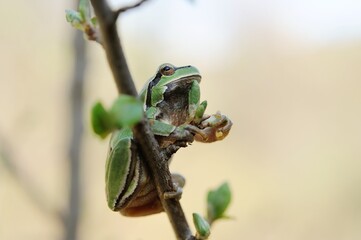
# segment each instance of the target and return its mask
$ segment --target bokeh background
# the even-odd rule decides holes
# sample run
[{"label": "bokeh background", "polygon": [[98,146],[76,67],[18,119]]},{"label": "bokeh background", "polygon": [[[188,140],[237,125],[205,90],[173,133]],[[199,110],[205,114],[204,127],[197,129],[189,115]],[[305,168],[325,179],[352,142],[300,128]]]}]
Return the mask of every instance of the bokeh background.
[{"label": "bokeh background", "polygon": [[[138,90],[162,62],[170,62],[176,65],[195,65],[202,73],[202,99],[208,99],[210,114],[220,110],[234,121],[234,126],[228,138],[221,142],[210,144],[196,143],[176,154],[171,166],[172,171],[181,173],[188,179],[181,202],[190,222],[192,212],[204,212],[206,191],[228,180],[234,195],[228,213],[233,219],[214,224],[212,239],[232,239],[355,240],[361,237],[361,0],[306,0],[302,1],[228,0],[167,1],[155,0],[121,16],[119,24],[122,40]],[[14,176],[2,160],[0,164],[0,239],[63,239],[63,225],[54,211],[66,211],[69,180],[67,151],[70,135],[70,82],[74,64],[72,41],[75,30],[65,21],[64,10],[74,8],[73,1],[0,1],[0,125],[1,149],[6,150],[19,175]],[[89,127],[89,108],[98,99],[109,105],[117,94],[102,48],[97,43],[88,42],[84,121],[85,129],[81,151],[81,210],[78,239],[173,239],[174,235],[165,214],[160,214],[142,218],[125,218],[107,209],[104,191],[104,168],[107,143],[94,136]],[[125,5],[126,1],[112,1],[113,6]]]}]

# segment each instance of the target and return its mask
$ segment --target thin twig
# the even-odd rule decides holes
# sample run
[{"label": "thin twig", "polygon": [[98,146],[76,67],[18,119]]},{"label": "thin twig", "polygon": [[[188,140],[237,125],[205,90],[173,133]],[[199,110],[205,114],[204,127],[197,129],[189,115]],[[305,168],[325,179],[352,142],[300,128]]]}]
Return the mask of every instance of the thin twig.
[{"label": "thin twig", "polygon": [[80,153],[82,145],[83,129],[83,114],[84,106],[83,93],[85,76],[86,60],[86,48],[84,40],[81,33],[77,31],[73,39],[73,44],[75,64],[74,66],[73,75],[71,78],[70,100],[69,104],[71,111],[71,120],[72,128],[70,129],[71,133],[68,149],[69,163],[69,173],[70,177],[69,182],[68,207],[67,214],[64,224],[65,230],[65,240],[73,240],[77,238],[78,224],[79,220],[80,204],[81,193],[80,182],[80,159],[81,161]]},{"label": "thin twig", "polygon": [[[155,139],[147,119],[143,119],[134,129],[134,135],[145,157],[145,161],[149,168],[158,192],[159,197],[173,227],[177,239],[187,240],[194,239],[190,230],[179,201],[175,199],[164,199],[164,193],[174,191],[172,181],[167,162],[162,155],[157,141]],[[120,41],[116,25],[116,13],[111,10],[108,4],[105,0],[91,0],[94,10],[98,20],[103,40],[103,46],[106,52],[107,58],[113,74],[119,93],[137,96],[137,92],[128,67]],[[139,5],[146,1],[140,1]],[[138,5],[136,4],[132,8]]]},{"label": "thin twig", "polygon": [[120,8],[114,11],[115,17],[116,19],[119,15],[120,14],[128,10],[138,7],[142,4],[148,0],[140,0],[140,1],[132,5]]}]

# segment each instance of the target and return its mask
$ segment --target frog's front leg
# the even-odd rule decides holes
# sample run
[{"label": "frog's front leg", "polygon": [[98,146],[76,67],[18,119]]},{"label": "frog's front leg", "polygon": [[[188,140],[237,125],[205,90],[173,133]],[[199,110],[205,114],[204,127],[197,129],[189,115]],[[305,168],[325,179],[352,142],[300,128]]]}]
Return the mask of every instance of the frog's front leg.
[{"label": "frog's front leg", "polygon": [[[164,149],[172,145],[180,147],[187,147],[188,144],[193,142],[194,138],[193,133],[186,129],[184,125],[180,126],[175,126],[156,120],[150,120],[152,131],[154,134],[161,148]],[[172,152],[175,153],[176,151]],[[177,150],[180,148],[176,149]]]},{"label": "frog's front leg", "polygon": [[200,142],[209,143],[221,140],[225,138],[228,134],[232,126],[232,122],[228,117],[217,112],[217,113],[212,115],[205,118],[198,124],[187,125],[186,128],[194,134],[194,138],[195,140]]},{"label": "frog's front leg", "polygon": [[180,146],[185,147],[189,144],[187,143],[191,143],[194,141],[194,137],[191,131],[190,131],[185,127],[187,126],[181,125],[183,126],[178,126],[172,133],[171,132],[167,138],[175,144]]}]

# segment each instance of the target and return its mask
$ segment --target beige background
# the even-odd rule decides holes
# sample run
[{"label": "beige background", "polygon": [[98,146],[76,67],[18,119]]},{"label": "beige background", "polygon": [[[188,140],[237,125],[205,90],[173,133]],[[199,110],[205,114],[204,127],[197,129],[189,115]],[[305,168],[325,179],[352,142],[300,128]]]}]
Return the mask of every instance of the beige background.
[{"label": "beige background", "polygon": [[[184,175],[188,180],[181,203],[190,222],[191,212],[202,212],[205,208],[205,192],[225,181],[229,182],[234,196],[229,211],[233,219],[217,223],[213,228],[212,239],[250,239],[321,240],[360,239],[361,235],[361,52],[361,4],[357,1],[273,1],[213,1],[197,0],[193,5],[185,1],[158,1],[147,2],[142,8],[123,15],[119,25],[130,66],[139,89],[162,62],[171,62],[176,65],[196,65],[202,73],[202,99],[208,99],[210,114],[220,110],[234,121],[234,126],[228,138],[212,145],[196,143],[178,153],[173,161],[171,169]],[[66,204],[66,190],[68,182],[66,149],[69,136],[69,78],[73,64],[71,38],[74,31],[65,21],[64,10],[73,6],[67,1],[22,1],[0,1],[0,135],[5,138],[22,180],[33,184],[44,205],[40,208],[33,203],[16,179],[0,163],[0,239],[61,239],[63,230],[60,221],[44,209],[62,209]],[[94,43],[88,43],[88,69],[86,83],[86,130],[82,152],[82,165],[81,180],[83,195],[80,222],[79,239],[174,239],[165,214],[133,219],[123,217],[107,209],[104,192],[104,166],[107,142],[99,139],[90,131],[88,113],[93,102],[100,99],[108,105],[115,98],[116,92],[102,48]]]}]

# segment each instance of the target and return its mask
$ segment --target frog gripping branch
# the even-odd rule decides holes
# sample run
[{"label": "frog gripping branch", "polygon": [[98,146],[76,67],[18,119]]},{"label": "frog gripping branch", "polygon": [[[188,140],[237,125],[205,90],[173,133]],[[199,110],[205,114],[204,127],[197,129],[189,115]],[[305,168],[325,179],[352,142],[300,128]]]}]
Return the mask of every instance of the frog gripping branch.
[{"label": "frog gripping branch", "polygon": [[[195,139],[201,142],[212,142],[223,139],[228,133],[232,125],[231,121],[226,117],[218,113],[210,116],[203,115],[205,108],[204,104],[199,104],[200,92],[199,83],[201,79],[200,74],[196,68],[192,66],[176,67],[170,64],[162,64],[156,74],[145,85],[139,95],[143,102],[144,108],[152,130],[162,151],[167,152],[167,160],[181,147],[185,147]],[[106,168],[106,188],[108,205],[112,211],[118,211],[127,216],[143,216],[163,211],[162,204],[157,196],[156,189],[148,171],[142,160],[142,156],[137,150],[137,144],[129,127],[124,127],[119,131],[114,131],[110,142]],[[172,175],[173,184],[177,190],[176,195],[180,196],[185,181],[183,177]],[[119,107],[120,111],[125,111]]]},{"label": "frog gripping branch", "polygon": [[[202,142],[212,142],[223,139],[230,130],[232,123],[227,117],[219,113],[209,116],[204,114],[206,107],[203,101],[200,105],[200,91],[199,84],[201,80],[201,76],[198,70],[192,66],[176,67],[170,64],[162,64],[155,75],[145,85],[140,93],[139,97],[143,102],[143,108],[149,121],[154,134],[162,151],[167,153],[167,161],[179,149],[186,146],[194,140]],[[137,150],[137,145],[130,127],[141,120],[136,100],[129,96],[120,95],[108,112],[98,103],[94,104],[92,119],[94,131],[102,137],[107,133],[113,131],[109,146],[108,155],[106,163],[106,188],[108,205],[111,210],[118,211],[127,216],[143,216],[163,211],[162,204],[157,196],[155,187],[148,170],[144,165],[141,154]],[[182,176],[171,176],[176,189],[180,194],[185,181]],[[94,114],[99,108],[99,115]],[[118,119],[111,116],[119,116]],[[111,129],[106,129],[107,125]],[[135,119],[130,121],[127,119]]]},{"label": "frog gripping branch", "polygon": [[132,217],[149,215],[165,211],[174,229],[177,239],[206,239],[210,233],[206,221],[198,214],[194,214],[194,221],[197,231],[197,235],[193,237],[179,202],[185,182],[185,178],[177,174],[170,174],[168,166],[172,155],[182,148],[186,147],[195,140],[200,142],[209,143],[224,139],[231,129],[232,123],[230,119],[218,112],[211,115],[204,114],[207,106],[207,101],[200,102],[200,87],[201,75],[195,67],[191,66],[176,67],[170,64],[161,64],[156,73],[144,86],[141,92],[137,95],[120,42],[116,27],[116,21],[119,14],[127,10],[137,7],[147,0],[143,0],[133,5],[116,10],[112,10],[104,0],[91,0],[97,18],[91,17],[88,0],[80,0],[79,12],[73,11],[67,11],[67,20],[78,29],[82,30],[88,38],[102,44],[106,52],[120,95],[111,108],[107,109],[99,102],[95,104],[92,110],[92,125],[95,133],[104,138],[111,133],[111,137],[107,156],[105,177],[107,202],[110,209],[119,212],[123,215]]}]

